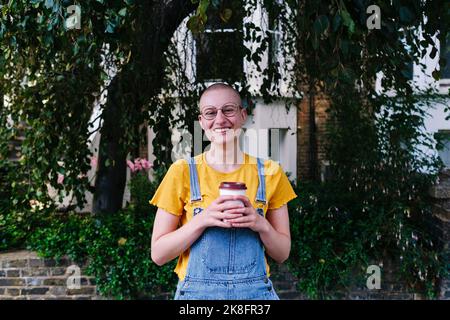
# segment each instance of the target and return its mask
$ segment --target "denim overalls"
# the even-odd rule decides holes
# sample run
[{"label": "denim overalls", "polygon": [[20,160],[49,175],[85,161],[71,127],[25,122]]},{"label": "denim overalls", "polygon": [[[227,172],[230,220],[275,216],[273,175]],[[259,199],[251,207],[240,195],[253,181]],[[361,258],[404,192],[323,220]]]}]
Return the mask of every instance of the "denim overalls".
[{"label": "denim overalls", "polygon": [[[179,281],[174,300],[279,300],[266,273],[266,265],[263,245],[258,234],[249,228],[233,228],[209,227],[203,233],[191,246],[186,276],[183,281]],[[191,202],[202,200],[196,167],[194,159],[189,158]],[[262,159],[257,158],[257,162],[259,182],[256,201],[266,203],[264,168]],[[200,207],[195,207],[193,214],[200,214],[204,209]],[[264,217],[263,209],[258,207],[257,212]]]}]

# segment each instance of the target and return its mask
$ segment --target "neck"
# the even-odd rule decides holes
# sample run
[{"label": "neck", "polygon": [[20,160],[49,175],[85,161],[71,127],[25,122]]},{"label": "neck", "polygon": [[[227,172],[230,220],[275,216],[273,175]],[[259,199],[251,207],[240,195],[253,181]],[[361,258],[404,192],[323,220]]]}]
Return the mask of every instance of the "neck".
[{"label": "neck", "polygon": [[226,167],[244,163],[244,154],[240,148],[237,139],[235,139],[234,143],[230,143],[218,144],[211,143],[211,147],[209,151],[206,152],[206,157],[208,163]]}]

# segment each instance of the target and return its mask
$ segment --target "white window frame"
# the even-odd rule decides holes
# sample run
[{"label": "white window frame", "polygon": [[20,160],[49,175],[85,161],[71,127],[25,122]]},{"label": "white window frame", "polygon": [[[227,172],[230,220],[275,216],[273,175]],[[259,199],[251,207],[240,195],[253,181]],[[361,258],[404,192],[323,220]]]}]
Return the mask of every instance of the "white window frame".
[{"label": "white window frame", "polygon": [[[438,82],[438,89],[439,93],[444,94],[448,94],[450,87],[450,78],[441,78]],[[438,43],[439,49],[437,55],[438,59],[440,59],[441,55],[442,49],[441,45],[439,41],[437,41]],[[447,67],[449,67],[450,63],[450,58],[448,62],[447,60]],[[446,36],[448,37],[447,41],[450,41],[450,34]]]}]

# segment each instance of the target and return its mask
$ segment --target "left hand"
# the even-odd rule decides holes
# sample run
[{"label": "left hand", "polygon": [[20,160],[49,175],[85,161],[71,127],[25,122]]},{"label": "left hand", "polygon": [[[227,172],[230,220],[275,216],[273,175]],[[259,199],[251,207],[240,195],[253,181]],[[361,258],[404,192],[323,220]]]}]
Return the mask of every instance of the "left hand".
[{"label": "left hand", "polygon": [[268,221],[263,217],[259,214],[258,214],[256,210],[252,205],[250,201],[246,196],[241,195],[239,196],[235,196],[233,200],[241,200],[244,204],[244,208],[238,208],[222,211],[225,213],[230,213],[243,214],[243,216],[227,220],[231,225],[231,227],[244,228],[249,228],[254,231],[258,233],[267,229],[267,225]]}]

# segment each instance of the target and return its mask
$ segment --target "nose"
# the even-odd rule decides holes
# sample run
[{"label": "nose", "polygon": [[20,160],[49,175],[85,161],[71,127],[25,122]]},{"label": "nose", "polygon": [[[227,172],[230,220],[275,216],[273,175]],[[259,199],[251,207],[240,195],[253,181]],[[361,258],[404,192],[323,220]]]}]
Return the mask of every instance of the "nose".
[{"label": "nose", "polygon": [[222,123],[229,122],[228,118],[224,115],[221,109],[220,108],[217,112],[217,114],[215,118],[215,122],[218,123]]}]

